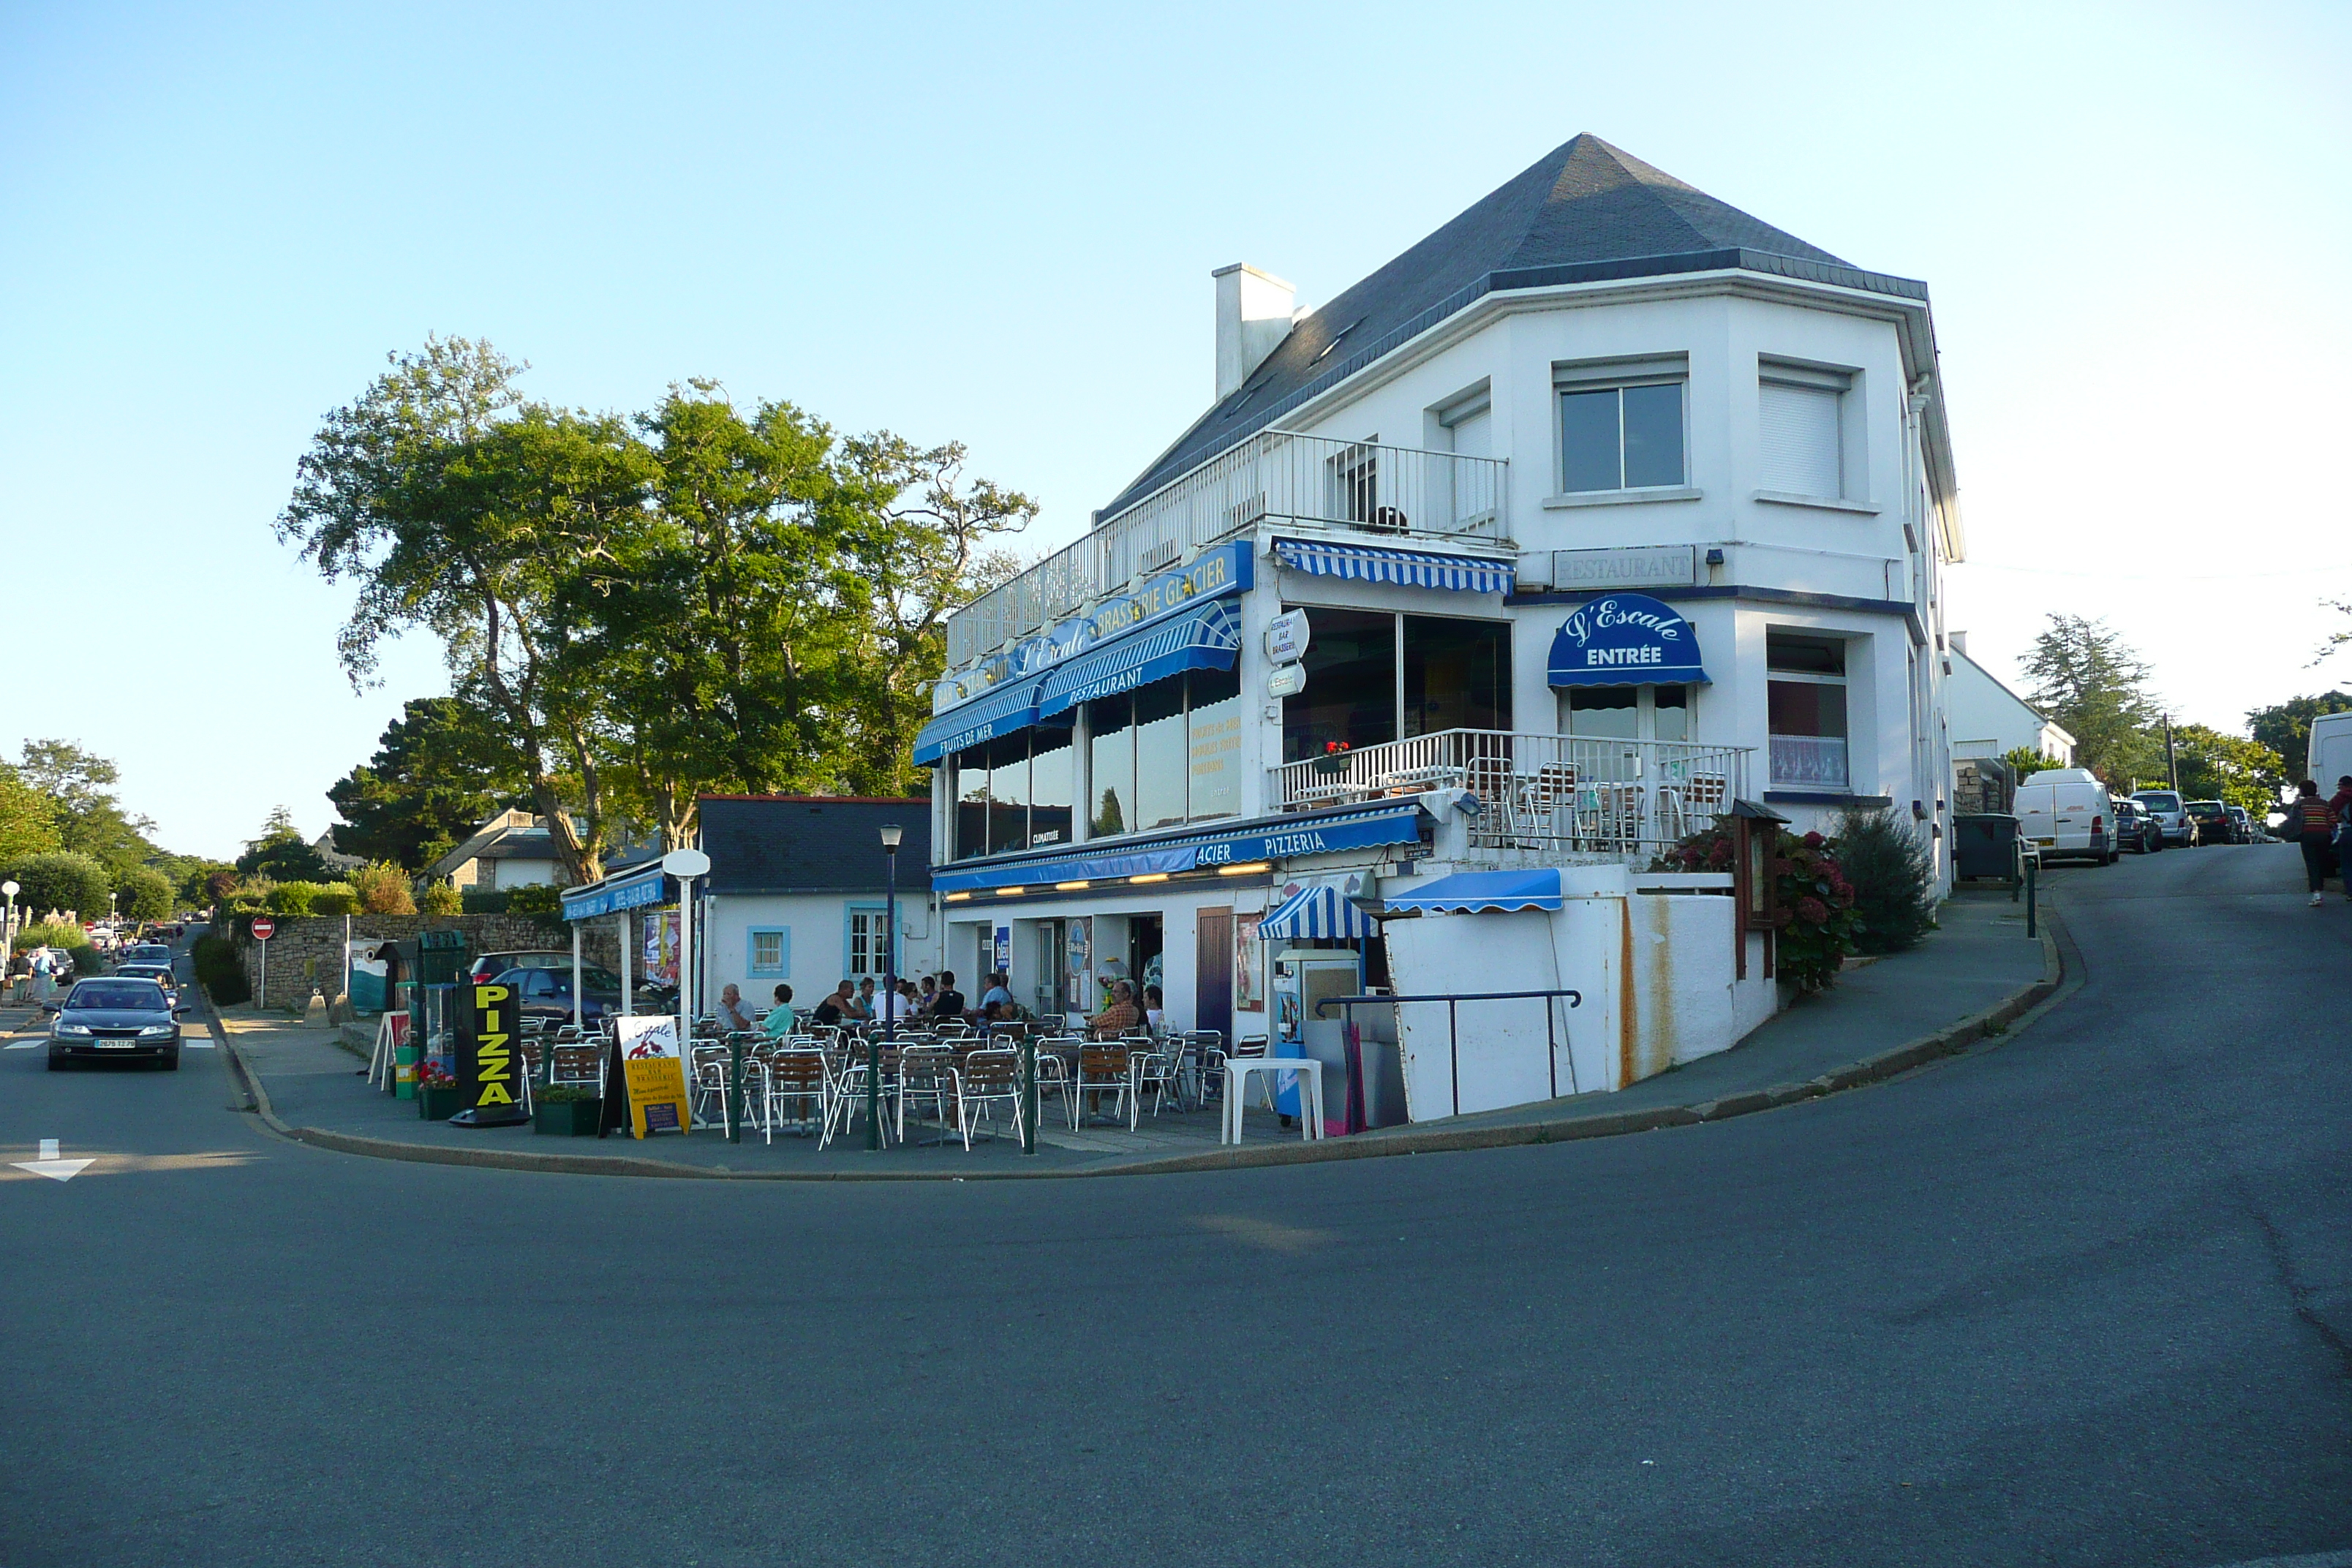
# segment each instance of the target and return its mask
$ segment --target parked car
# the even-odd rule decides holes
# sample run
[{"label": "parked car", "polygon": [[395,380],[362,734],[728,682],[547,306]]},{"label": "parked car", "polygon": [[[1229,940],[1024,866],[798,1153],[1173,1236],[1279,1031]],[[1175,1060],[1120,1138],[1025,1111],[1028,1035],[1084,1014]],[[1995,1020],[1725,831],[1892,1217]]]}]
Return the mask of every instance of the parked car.
[{"label": "parked car", "polygon": [[2159,851],[2164,846],[2163,831],[2152,815],[2137,800],[2122,797],[2109,797],[2118,847],[2143,854]]},{"label": "parked car", "polygon": [[[514,984],[519,990],[522,1017],[540,1017],[550,1028],[571,1022],[572,1013],[572,975],[568,962],[562,970],[536,967],[519,967],[507,970],[496,977],[499,982]],[[618,1014],[621,1004],[621,977],[601,967],[583,965],[582,1018],[584,1023],[595,1023],[609,1014]]]},{"label": "parked car", "polygon": [[179,984],[172,963],[127,963],[119,966],[110,978],[150,980],[157,984],[169,994],[176,994]]},{"label": "parked car", "polygon": [[2136,793],[2133,798],[2139,802],[2159,824],[2167,846],[2193,847],[2198,841],[2197,822],[2188,813],[2179,793],[2168,790],[2142,790]]},{"label": "parked car", "polygon": [[2088,769],[2067,768],[2041,771],[2030,776],[2017,790],[2012,812],[2020,820],[2020,835],[2028,846],[2037,848],[2043,862],[2064,858],[2087,858],[2097,865],[2111,865],[2117,857],[2106,788]]},{"label": "parked car", "polygon": [[170,995],[152,981],[111,978],[79,981],[62,1000],[42,1005],[53,1016],[47,1051],[47,1067],[52,1071],[75,1059],[148,1059],[157,1061],[166,1071],[178,1069],[181,1045],[177,1011]]},{"label": "parked car", "polygon": [[467,972],[467,982],[478,982],[492,978],[512,969],[562,970],[568,973],[572,967],[573,956],[568,950],[523,950],[485,952],[472,961]]},{"label": "parked car", "polygon": [[2206,844],[2227,844],[2239,842],[2236,826],[2222,803],[2216,801],[2188,801],[2184,808],[2198,826],[2199,842]]}]

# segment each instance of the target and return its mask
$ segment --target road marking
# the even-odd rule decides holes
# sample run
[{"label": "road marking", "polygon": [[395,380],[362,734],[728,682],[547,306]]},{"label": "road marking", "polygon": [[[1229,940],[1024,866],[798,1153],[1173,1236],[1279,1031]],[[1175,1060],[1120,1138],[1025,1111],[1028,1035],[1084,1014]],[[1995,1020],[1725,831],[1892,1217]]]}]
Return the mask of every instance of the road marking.
[{"label": "road marking", "polygon": [[33,1049],[44,1043],[41,1039],[36,1038],[9,1044],[0,1049],[12,1050],[21,1050]]},{"label": "road marking", "polygon": [[60,1142],[54,1137],[39,1140],[39,1159],[29,1162],[11,1162],[15,1167],[62,1183],[68,1182],[95,1162],[89,1158],[69,1160],[59,1158]]}]

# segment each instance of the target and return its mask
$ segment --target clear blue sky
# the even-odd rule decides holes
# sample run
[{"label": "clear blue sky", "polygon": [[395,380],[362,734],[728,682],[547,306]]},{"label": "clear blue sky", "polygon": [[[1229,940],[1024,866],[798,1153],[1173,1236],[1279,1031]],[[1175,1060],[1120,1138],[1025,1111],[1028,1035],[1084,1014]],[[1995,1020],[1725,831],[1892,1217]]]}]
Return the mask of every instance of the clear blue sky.
[{"label": "clear blue sky", "polygon": [[429,332],[479,334],[530,363],[539,395],[593,407],[643,408],[673,379],[716,375],[740,396],[785,396],[844,426],[970,442],[978,469],[1043,499],[1035,546],[1065,542],[1203,406],[1212,386],[1210,268],[1248,259],[1324,300],[1574,132],[1586,130],[1862,266],[1929,280],[1944,353],[1973,563],[1958,573],[1955,621],[2000,670],[2053,608],[2107,616],[2143,650],[2181,714],[2233,729],[2247,706],[2352,679],[2352,660],[2304,669],[2352,574],[2343,482],[2352,353],[2352,6],[1348,5],[1035,8],[349,5],[173,7],[15,3],[0,12],[0,545],[11,633],[0,742],[59,734],[121,760],[126,800],[180,850],[227,855],[281,801],[310,833],[332,819],[321,791],[366,755],[403,698],[445,689],[436,649],[415,643],[386,659],[384,688],[353,695],[332,659],[345,600],[274,542],[269,527],[318,418]]}]

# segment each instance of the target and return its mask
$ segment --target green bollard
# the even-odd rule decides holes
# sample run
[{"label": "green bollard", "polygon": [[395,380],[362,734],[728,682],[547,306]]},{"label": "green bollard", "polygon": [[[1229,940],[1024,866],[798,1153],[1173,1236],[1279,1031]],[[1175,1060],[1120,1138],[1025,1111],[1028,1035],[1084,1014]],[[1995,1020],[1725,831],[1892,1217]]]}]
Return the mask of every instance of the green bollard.
[{"label": "green bollard", "polygon": [[1023,1082],[1022,1151],[1026,1156],[1036,1153],[1036,1127],[1039,1110],[1035,1059],[1036,1045],[1034,1034],[1024,1034],[1023,1044]]},{"label": "green bollard", "polygon": [[728,1142],[740,1144],[741,1141],[742,1110],[743,1047],[740,1037],[731,1045]]},{"label": "green bollard", "polygon": [[2037,877],[2039,859],[2038,856],[2027,859],[2025,865],[2024,897],[2026,919],[2026,934],[2030,940],[2038,939],[2037,918]]}]

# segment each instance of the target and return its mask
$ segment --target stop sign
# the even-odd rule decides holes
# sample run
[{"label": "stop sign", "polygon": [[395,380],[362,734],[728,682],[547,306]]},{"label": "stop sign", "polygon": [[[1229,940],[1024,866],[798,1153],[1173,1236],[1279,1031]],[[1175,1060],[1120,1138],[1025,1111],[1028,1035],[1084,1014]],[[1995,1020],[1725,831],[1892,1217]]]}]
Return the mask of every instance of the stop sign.
[{"label": "stop sign", "polygon": [[256,940],[266,942],[274,934],[274,921],[265,917],[257,917],[251,923],[251,933]]}]

